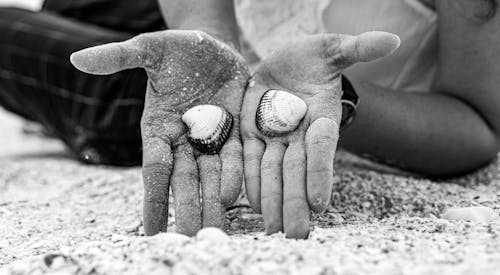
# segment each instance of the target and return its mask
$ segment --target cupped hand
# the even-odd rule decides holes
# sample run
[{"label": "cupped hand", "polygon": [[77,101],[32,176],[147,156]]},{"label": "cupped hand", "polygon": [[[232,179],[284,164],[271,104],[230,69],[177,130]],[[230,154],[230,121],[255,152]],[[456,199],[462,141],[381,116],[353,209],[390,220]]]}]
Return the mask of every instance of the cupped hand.
[{"label": "cupped hand", "polygon": [[[263,214],[267,234],[283,231],[289,238],[307,238],[309,231],[309,219],[310,211],[323,212],[329,204],[334,181],[334,160],[339,134],[339,128],[342,112],[341,102],[342,90],[340,77],[342,70],[358,62],[367,62],[388,55],[399,46],[399,38],[395,35],[383,32],[369,32],[356,36],[333,34],[324,34],[311,36],[277,50],[260,64],[245,93],[241,117],[242,123],[241,127],[244,144],[244,170],[247,193],[250,204],[255,211]],[[262,97],[269,90],[280,90],[288,92],[302,99],[308,107],[302,120],[295,130],[287,133],[275,135],[261,132],[256,124],[256,113]]]},{"label": "cupped hand", "polygon": [[[141,122],[141,130],[143,146],[143,158],[142,171],[144,186],[144,226],[146,235],[152,235],[167,230],[169,188],[172,187],[175,203],[175,218],[177,231],[187,235],[194,235],[200,228],[209,226],[222,227],[224,223],[225,206],[231,205],[236,199],[240,189],[243,170],[239,118],[244,89],[248,81],[248,71],[243,59],[229,46],[200,31],[187,31],[170,30],[143,34],[126,41],[89,48],[75,53],[71,57],[71,62],[79,69],[90,74],[110,74],[126,69],[140,67],[145,69],[149,78],[145,98],[145,104]],[[184,112],[190,108],[202,104],[216,105],[225,108],[233,117],[233,125],[228,139],[217,154],[204,154],[191,145],[187,137],[188,129],[181,119]]]}]

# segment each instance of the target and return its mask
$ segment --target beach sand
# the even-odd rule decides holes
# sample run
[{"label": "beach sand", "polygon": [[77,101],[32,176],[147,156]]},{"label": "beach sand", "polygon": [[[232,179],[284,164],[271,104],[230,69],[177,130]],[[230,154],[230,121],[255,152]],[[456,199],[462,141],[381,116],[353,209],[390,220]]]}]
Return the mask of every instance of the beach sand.
[{"label": "beach sand", "polygon": [[[142,184],[139,167],[127,169],[84,165],[74,160],[66,153],[62,144],[56,140],[37,135],[22,133],[23,122],[12,115],[0,111],[0,234],[0,274],[261,274],[500,274],[500,223],[497,219],[488,223],[446,220],[439,218],[448,207],[487,206],[500,213],[500,165],[498,161],[466,177],[437,182],[382,167],[341,152],[337,158],[338,181],[335,186],[332,205],[324,214],[314,216],[310,238],[306,240],[288,240],[281,234],[266,236],[263,232],[262,216],[252,213],[242,199],[237,207],[227,213],[227,231],[230,236],[228,240],[216,239],[189,238],[169,232],[152,237],[144,237],[141,219],[142,203]],[[171,231],[176,230],[170,217]]]}]

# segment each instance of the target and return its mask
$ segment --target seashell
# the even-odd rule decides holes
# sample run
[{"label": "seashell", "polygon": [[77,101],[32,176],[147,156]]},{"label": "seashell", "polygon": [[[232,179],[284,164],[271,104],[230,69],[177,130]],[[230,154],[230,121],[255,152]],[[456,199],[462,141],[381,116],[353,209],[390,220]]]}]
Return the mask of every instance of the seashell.
[{"label": "seashell", "polygon": [[186,111],[182,117],[183,122],[187,125],[189,129],[188,138],[191,144],[202,153],[211,154],[217,154],[225,143],[230,133],[233,123],[233,117],[228,111],[220,107],[212,105],[198,105]]},{"label": "seashell", "polygon": [[259,103],[256,115],[256,124],[258,129],[264,134],[272,137],[281,135],[295,130],[307,112],[307,105],[302,99],[288,92],[277,90],[268,90],[262,97]]}]

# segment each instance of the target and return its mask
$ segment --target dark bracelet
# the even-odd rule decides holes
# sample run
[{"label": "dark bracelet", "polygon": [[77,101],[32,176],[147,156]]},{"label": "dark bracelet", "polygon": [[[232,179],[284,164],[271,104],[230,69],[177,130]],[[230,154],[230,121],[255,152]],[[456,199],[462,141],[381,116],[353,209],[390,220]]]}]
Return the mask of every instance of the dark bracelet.
[{"label": "dark bracelet", "polygon": [[349,125],[351,124],[355,117],[356,113],[356,109],[359,102],[359,98],[357,94],[350,81],[343,75],[341,77],[341,81],[343,93],[341,100],[342,108],[342,115],[340,129],[341,130],[345,129]]}]

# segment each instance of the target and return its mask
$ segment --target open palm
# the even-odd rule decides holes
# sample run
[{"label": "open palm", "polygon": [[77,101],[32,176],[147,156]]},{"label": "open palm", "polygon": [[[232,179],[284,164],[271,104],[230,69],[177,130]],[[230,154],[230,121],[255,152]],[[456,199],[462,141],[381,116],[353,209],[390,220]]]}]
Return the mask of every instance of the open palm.
[{"label": "open palm", "polygon": [[[169,187],[172,188],[175,201],[175,214],[177,231],[192,236],[202,227],[211,226],[222,227],[224,222],[224,207],[234,203],[240,190],[242,171],[242,149],[239,130],[239,118],[244,89],[248,80],[248,72],[242,58],[228,46],[203,32],[167,30],[158,32],[142,34],[124,42],[113,43],[86,49],[72,54],[71,61],[76,67],[85,72],[95,74],[110,74],[126,69],[141,67],[145,69],[149,79],[146,91],[145,105],[141,123],[143,150],[144,214],[145,234],[151,235],[167,229]],[[180,118],[186,110],[199,104],[209,104],[224,107],[233,117],[233,126],[227,141],[218,154],[204,154],[190,144],[187,137],[188,129]],[[200,185],[202,189],[202,200],[200,200]]]},{"label": "open palm", "polygon": [[[381,32],[370,32],[355,36],[332,34],[314,35],[290,44],[285,48],[277,50],[260,64],[246,91],[242,111],[242,136],[244,143],[244,155],[245,177],[248,198],[254,210],[263,214],[267,233],[285,232],[287,237],[298,238],[307,238],[309,231],[309,211],[321,212],[329,205],[334,179],[334,158],[339,135],[339,127],[342,113],[341,100],[342,93],[341,76],[342,70],[358,62],[367,62],[384,56],[395,50],[399,44],[399,38],[392,34]],[[262,96],[270,89],[286,91],[301,98],[307,104],[307,112],[297,128],[291,132],[275,136],[261,132],[256,124],[256,113]]]}]

